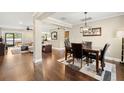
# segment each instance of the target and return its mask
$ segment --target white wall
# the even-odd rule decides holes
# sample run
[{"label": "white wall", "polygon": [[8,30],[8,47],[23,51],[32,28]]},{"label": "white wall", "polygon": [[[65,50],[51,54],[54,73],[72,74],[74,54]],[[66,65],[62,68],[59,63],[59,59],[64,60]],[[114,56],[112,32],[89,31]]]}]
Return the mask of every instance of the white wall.
[{"label": "white wall", "polygon": [[50,40],[47,42],[52,44],[52,47],[61,48],[65,47],[64,46],[64,29],[62,28],[58,29],[57,30],[58,26],[50,24],[43,24],[42,27],[42,33],[43,31],[42,36],[46,35],[44,33],[50,34],[48,36],[48,38],[51,38],[51,32],[56,31],[57,33],[57,40]]},{"label": "white wall", "polygon": [[85,41],[91,41],[93,42],[93,46],[102,47],[103,47],[105,43],[109,43],[111,44],[108,51],[107,52],[106,56],[108,57],[119,58],[120,60],[121,56],[121,38],[117,38],[115,34],[116,34],[116,31],[120,28],[124,28],[124,16],[118,16],[120,17],[115,17],[107,19],[96,21],[89,24],[93,27],[101,27],[102,29],[102,36],[93,36],[83,37],[82,33],[80,33],[80,26],[82,25],[77,25],[73,26],[72,31],[70,33],[70,41],[73,42],[82,42],[82,40]]},{"label": "white wall", "polygon": [[[57,40],[51,40],[52,47],[61,48],[63,47],[64,35],[64,30],[62,29],[58,29],[60,30],[52,30],[57,32]],[[52,32],[51,30],[50,32]]]},{"label": "white wall", "polygon": [[[64,34],[65,30],[62,28],[58,30],[56,30],[57,32],[57,40],[51,40],[52,46],[58,48],[64,48]],[[71,31],[71,29],[67,28],[66,32],[67,31]],[[54,31],[54,30],[53,29],[53,31]],[[51,32],[52,32],[52,31],[51,30]]]},{"label": "white wall", "polygon": [[0,27],[0,38],[2,36],[2,32]]}]

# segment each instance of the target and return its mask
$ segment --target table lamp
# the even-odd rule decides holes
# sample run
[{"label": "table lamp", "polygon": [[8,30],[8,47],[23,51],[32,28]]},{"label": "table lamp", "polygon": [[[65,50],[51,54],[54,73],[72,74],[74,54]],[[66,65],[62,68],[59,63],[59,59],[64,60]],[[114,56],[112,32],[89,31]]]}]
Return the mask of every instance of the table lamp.
[{"label": "table lamp", "polygon": [[117,31],[116,35],[117,37],[122,38],[122,45],[121,58],[121,62],[119,63],[124,63],[123,59],[124,61],[124,30],[120,30],[118,31]]}]

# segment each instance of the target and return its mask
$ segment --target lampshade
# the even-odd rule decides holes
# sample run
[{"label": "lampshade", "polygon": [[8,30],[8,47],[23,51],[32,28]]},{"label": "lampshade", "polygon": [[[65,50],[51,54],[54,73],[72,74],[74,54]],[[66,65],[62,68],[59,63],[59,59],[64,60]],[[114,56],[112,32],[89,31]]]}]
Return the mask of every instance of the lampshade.
[{"label": "lampshade", "polygon": [[116,37],[120,37],[120,38],[124,37],[124,31],[122,30],[118,31],[117,30]]}]

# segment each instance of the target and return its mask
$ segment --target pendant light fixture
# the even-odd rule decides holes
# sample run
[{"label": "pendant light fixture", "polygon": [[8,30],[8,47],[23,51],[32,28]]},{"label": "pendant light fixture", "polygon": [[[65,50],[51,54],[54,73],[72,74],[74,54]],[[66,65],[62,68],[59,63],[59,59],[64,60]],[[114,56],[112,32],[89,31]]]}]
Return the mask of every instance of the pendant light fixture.
[{"label": "pendant light fixture", "polygon": [[88,26],[87,23],[87,12],[84,12],[85,17],[84,20],[84,26],[80,27],[80,33],[87,32],[91,30],[92,30],[91,26]]}]

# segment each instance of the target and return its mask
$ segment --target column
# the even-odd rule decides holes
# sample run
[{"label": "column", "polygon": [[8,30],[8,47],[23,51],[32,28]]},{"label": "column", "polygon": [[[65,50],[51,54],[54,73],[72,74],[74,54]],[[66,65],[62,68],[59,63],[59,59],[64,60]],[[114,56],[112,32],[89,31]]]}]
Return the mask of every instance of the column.
[{"label": "column", "polygon": [[36,19],[32,20],[34,21],[34,34],[33,32],[34,38],[34,47],[33,60],[34,63],[42,62],[42,45],[41,40],[42,42],[41,37],[42,32],[41,34],[42,30],[42,22],[40,20]]}]

